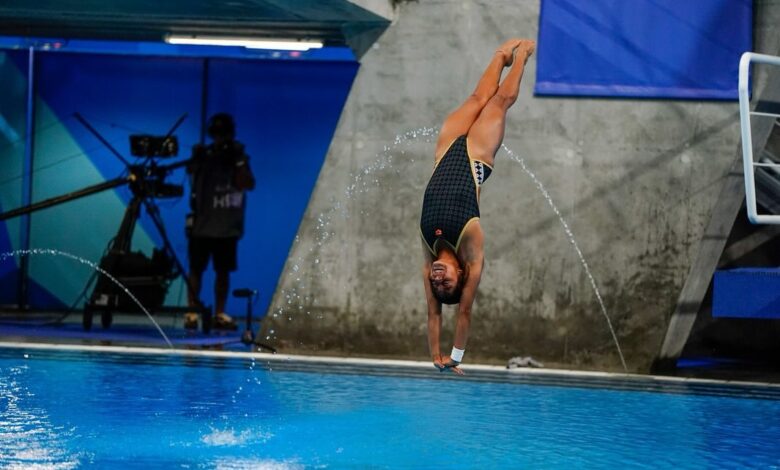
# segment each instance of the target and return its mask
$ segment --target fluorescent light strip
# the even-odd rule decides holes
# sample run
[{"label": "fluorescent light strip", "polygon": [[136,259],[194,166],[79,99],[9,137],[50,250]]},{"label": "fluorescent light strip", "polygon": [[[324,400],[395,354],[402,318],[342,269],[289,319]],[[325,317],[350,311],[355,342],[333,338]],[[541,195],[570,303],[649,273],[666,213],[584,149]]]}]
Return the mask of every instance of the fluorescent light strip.
[{"label": "fluorescent light strip", "polygon": [[174,35],[166,37],[166,42],[170,44],[199,45],[243,47],[253,49],[286,50],[293,51],[306,51],[310,49],[323,48],[323,43],[316,41],[298,41],[292,40],[270,39],[265,40],[246,38],[214,37],[182,36],[177,36]]}]

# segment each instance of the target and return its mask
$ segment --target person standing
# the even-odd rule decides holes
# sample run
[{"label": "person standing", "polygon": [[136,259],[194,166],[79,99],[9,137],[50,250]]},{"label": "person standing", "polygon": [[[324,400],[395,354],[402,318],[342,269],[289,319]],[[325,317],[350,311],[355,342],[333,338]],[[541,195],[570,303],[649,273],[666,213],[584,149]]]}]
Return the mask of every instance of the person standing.
[{"label": "person standing", "polygon": [[[192,212],[188,216],[187,224],[189,268],[189,305],[194,308],[198,306],[203,273],[211,260],[215,275],[214,293],[215,297],[215,313],[213,324],[214,329],[237,330],[237,324],[225,311],[230,281],[230,273],[237,269],[237,243],[243,235],[246,204],[246,192],[255,188],[255,182],[243,144],[235,139],[235,124],[231,114],[219,113],[210,117],[207,132],[212,141],[209,145],[195,144],[187,172],[190,176],[191,192],[190,203]],[[186,329],[198,329],[198,314],[186,313],[184,324]]]}]

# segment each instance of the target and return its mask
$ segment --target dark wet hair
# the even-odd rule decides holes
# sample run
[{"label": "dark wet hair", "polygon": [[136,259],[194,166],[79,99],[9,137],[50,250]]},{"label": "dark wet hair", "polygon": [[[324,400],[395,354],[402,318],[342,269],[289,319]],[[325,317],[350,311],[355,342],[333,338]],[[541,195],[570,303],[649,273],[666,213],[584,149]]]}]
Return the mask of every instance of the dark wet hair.
[{"label": "dark wet hair", "polygon": [[465,282],[468,277],[468,266],[458,268],[462,270],[461,271],[458,277],[457,283],[451,292],[439,291],[435,288],[430,280],[432,293],[437,300],[444,304],[450,305],[457,304],[460,302],[463,289]]}]

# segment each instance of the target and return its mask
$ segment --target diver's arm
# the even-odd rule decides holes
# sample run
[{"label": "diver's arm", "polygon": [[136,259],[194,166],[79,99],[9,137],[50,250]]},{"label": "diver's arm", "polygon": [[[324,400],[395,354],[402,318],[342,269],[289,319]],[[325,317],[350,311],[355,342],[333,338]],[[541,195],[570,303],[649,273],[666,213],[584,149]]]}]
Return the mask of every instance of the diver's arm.
[{"label": "diver's arm", "polygon": [[470,326],[472,307],[481,278],[483,264],[481,260],[469,265],[469,275],[462,292],[457,315],[455,335],[454,339],[453,346],[464,351],[467,342]]},{"label": "diver's arm", "polygon": [[[461,294],[458,310],[453,346],[461,350],[465,350],[469,333],[472,309],[478,287],[480,283],[484,264],[483,233],[480,225],[477,221],[470,227],[462,243],[464,261],[468,266],[468,275]],[[450,362],[458,364],[455,360]]]},{"label": "diver's arm", "polygon": [[429,348],[434,366],[441,372],[449,370],[459,375],[464,375],[463,371],[458,367],[458,363],[452,361],[449,355],[442,355],[440,351],[440,336],[442,321],[441,304],[433,295],[431,289],[429,280],[430,272],[430,263],[425,269],[424,267],[424,282],[428,304],[428,334]]},{"label": "diver's arm", "polygon": [[424,261],[422,272],[427,305],[427,317],[428,339],[429,350],[434,363],[441,360],[440,345],[441,317],[441,303],[433,295],[430,283],[430,274],[431,264],[433,260],[432,255],[423,242]]}]

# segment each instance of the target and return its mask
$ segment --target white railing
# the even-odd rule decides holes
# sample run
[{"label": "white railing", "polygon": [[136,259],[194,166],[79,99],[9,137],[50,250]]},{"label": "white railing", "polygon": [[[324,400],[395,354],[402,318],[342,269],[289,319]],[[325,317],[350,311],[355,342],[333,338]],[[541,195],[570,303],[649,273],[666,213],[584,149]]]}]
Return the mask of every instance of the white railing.
[{"label": "white railing", "polygon": [[738,87],[744,173],[747,212],[749,220],[755,224],[780,224],[780,215],[761,215],[757,214],[754,166],[777,168],[780,171],[780,164],[772,163],[755,162],[753,155],[751,124],[751,115],[780,118],[780,114],[761,112],[751,112],[749,106],[749,92],[748,88],[749,70],[751,63],[761,63],[780,67],[780,57],[749,52],[745,52],[740,59],[739,70],[739,82]]}]

